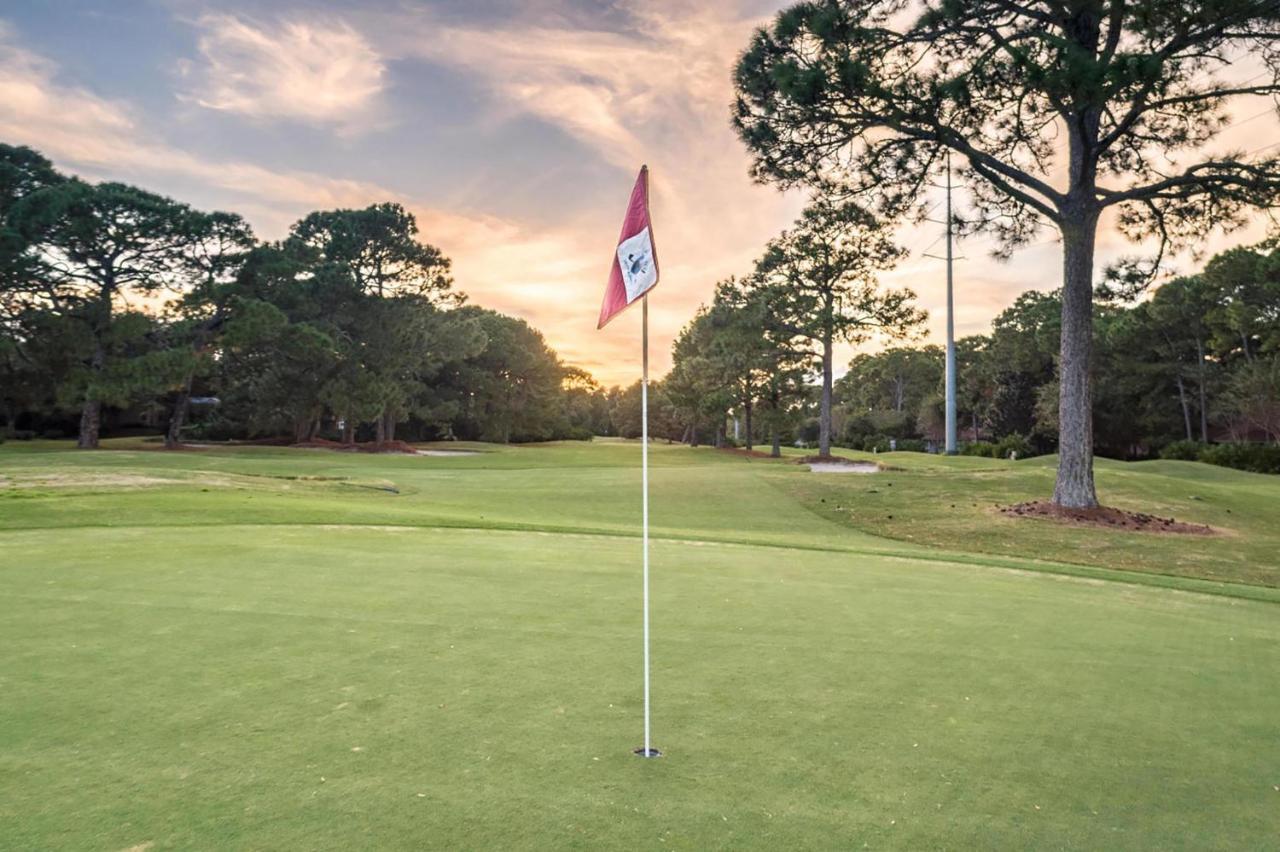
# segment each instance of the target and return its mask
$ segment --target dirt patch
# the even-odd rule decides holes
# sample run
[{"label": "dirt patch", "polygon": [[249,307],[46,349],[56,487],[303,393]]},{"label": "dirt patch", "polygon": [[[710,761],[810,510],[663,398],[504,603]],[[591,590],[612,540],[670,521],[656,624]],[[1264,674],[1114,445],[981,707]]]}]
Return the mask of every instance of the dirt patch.
[{"label": "dirt patch", "polygon": [[63,488],[131,487],[181,484],[180,480],[167,479],[135,474],[117,473],[33,473],[28,475],[16,474],[0,483],[13,488],[36,488],[40,487]]},{"label": "dirt patch", "polygon": [[1208,525],[1191,523],[1108,507],[1101,507],[1089,509],[1073,509],[1061,507],[1047,501],[1033,501],[999,508],[1001,513],[1009,516],[1044,518],[1075,525],[1134,531],[1175,534],[1214,535],[1218,532]]}]

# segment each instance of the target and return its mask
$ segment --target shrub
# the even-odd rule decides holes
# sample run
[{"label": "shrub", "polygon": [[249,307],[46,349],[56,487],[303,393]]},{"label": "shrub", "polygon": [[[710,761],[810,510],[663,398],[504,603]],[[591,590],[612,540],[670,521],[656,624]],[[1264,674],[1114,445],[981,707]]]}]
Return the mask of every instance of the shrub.
[{"label": "shrub", "polygon": [[800,426],[797,431],[797,439],[808,445],[818,443],[820,435],[820,426],[817,419],[809,419]]},{"label": "shrub", "polygon": [[1259,473],[1280,474],[1280,445],[1256,443],[1228,443],[1207,446],[1200,455],[1200,460],[1207,463],[1247,471]]},{"label": "shrub", "polygon": [[1195,461],[1199,460],[1207,447],[1207,445],[1197,441],[1181,440],[1166,445],[1159,453],[1160,459],[1173,460]]},{"label": "shrub", "polygon": [[876,435],[865,438],[860,449],[867,452],[888,452],[890,448],[890,438],[885,435]]},{"label": "shrub", "polygon": [[1011,453],[1015,453],[1018,459],[1028,458],[1036,454],[1028,438],[1015,432],[1002,438],[993,447],[992,455],[996,458],[1008,459]]},{"label": "shrub", "polygon": [[961,449],[959,454],[970,456],[992,457],[997,446],[991,442],[983,441],[967,442]]},{"label": "shrub", "polygon": [[911,452],[927,452],[926,442],[924,440],[911,438],[905,438],[897,440],[896,448],[898,451]]}]

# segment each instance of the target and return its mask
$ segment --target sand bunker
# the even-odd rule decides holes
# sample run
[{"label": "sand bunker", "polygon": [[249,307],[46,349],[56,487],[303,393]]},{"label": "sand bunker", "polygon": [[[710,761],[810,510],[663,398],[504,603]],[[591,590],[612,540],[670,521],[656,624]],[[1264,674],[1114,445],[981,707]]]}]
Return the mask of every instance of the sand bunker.
[{"label": "sand bunker", "polygon": [[880,473],[880,469],[877,464],[869,462],[845,461],[808,462],[810,471],[816,473],[866,474]]},{"label": "sand bunker", "polygon": [[415,454],[426,456],[444,457],[465,456],[472,456],[479,455],[478,451],[464,450],[418,449]]}]

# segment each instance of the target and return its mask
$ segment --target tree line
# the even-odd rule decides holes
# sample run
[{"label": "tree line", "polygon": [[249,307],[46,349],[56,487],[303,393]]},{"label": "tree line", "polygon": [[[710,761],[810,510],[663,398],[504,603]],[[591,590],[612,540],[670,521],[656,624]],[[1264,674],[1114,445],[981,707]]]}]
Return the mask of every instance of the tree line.
[{"label": "tree line", "polygon": [[[1092,422],[1097,453],[1115,458],[1145,458],[1164,452],[1184,456],[1188,449],[1172,445],[1251,442],[1280,444],[1280,254],[1272,241],[1258,246],[1233,248],[1211,259],[1198,274],[1174,278],[1154,288],[1143,301],[1105,300],[1093,306]],[[1061,310],[1061,291],[1023,293],[993,321],[991,333],[958,339],[958,417],[968,440],[981,453],[1001,441],[1023,454],[1057,452]],[[943,433],[942,352],[938,347],[901,347],[855,357],[838,386],[846,410],[842,438],[850,446],[884,445],[888,438],[939,441]]]},{"label": "tree line", "polygon": [[[874,334],[901,338],[915,333],[927,317],[914,304],[914,294],[908,289],[887,289],[878,284],[877,273],[892,266],[903,254],[881,222],[856,204],[836,202],[820,196],[807,206],[793,226],[768,243],[749,274],[717,283],[712,305],[702,307],[673,343],[673,368],[655,390],[660,420],[651,429],[657,434],[695,444],[703,440],[724,445],[726,414],[732,410],[739,417],[739,433],[751,449],[758,430],[776,457],[808,409],[816,410],[818,452],[829,455],[837,404],[834,395],[834,346],[840,342],[863,342]],[[816,374],[817,386],[811,391],[809,381]]]},{"label": "tree line", "polygon": [[[827,452],[832,444],[863,450],[938,449],[944,430],[944,352],[940,346],[902,342],[853,357],[840,379],[831,381],[831,341],[863,342],[872,334],[905,339],[916,333],[924,315],[911,306],[911,291],[877,288],[872,268],[898,255],[877,224],[842,214],[832,221],[818,215],[817,206],[768,247],[749,275],[719,283],[713,300],[682,331],[673,348],[673,369],[656,389],[658,418],[654,433],[685,441],[731,444],[727,424],[737,418],[738,443],[750,449],[758,442],[771,445],[772,456],[793,441]],[[1139,299],[1113,297],[1093,305],[1092,417],[1096,452],[1113,458],[1196,457],[1211,443],[1280,443],[1280,251],[1273,240],[1254,246],[1233,248],[1211,259],[1199,273],[1167,280]],[[1057,452],[1062,296],[1058,290],[1025,292],[993,320],[991,332],[957,340],[957,413],[967,453],[1018,457]],[[875,265],[838,259],[843,276],[814,277],[822,265],[807,263],[801,277],[785,256],[834,258],[840,250],[863,254],[868,245],[877,245]],[[816,248],[824,239],[840,243],[825,250]]]},{"label": "tree line", "polygon": [[451,276],[449,258],[420,238],[414,216],[396,203],[312,212],[295,223],[282,241],[260,241],[240,215],[204,211],[124,183],[91,183],[58,173],[47,159],[31,149],[0,144],[0,436],[75,433],[80,447],[97,448],[104,424],[143,417],[164,426],[166,446],[178,446],[183,440],[276,437],[305,442],[324,437],[345,442],[452,437],[504,442],[588,437],[611,432],[611,398],[587,373],[562,363],[541,335],[522,320],[465,303]]}]

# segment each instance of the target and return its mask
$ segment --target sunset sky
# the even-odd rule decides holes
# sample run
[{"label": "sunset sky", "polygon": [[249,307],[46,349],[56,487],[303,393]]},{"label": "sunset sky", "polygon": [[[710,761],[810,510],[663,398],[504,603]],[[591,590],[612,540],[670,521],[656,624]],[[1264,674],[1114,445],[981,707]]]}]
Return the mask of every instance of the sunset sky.
[{"label": "sunset sky", "polygon": [[[0,6],[0,141],[34,146],[66,171],[90,178],[128,181],[201,207],[232,210],[245,215],[261,238],[280,238],[292,222],[314,209],[399,200],[417,214],[425,238],[454,258],[456,283],[475,303],[527,318],[566,361],[585,367],[605,383],[627,383],[638,375],[638,314],[628,314],[599,333],[594,326],[624,206],[639,164],[649,163],[662,281],[651,301],[653,359],[659,374],[669,366],[669,342],[722,277],[746,272],[763,243],[794,219],[804,199],[750,183],[746,153],[729,128],[730,69],[752,30],[784,4],[763,2],[512,0],[443,0],[439,2],[98,2],[11,0]],[[994,315],[1026,288],[1053,289],[1059,274],[1059,248],[1049,234],[1002,265],[979,240],[958,246],[957,334],[985,331]],[[886,279],[912,287],[931,314],[930,337],[937,341],[943,328],[944,265],[924,254],[941,252],[940,225],[900,231],[911,257]],[[1250,148],[1280,134],[1265,101],[1240,103],[1220,146]],[[1266,230],[1262,218],[1248,232],[1211,240],[1209,249],[1260,238]],[[1104,233],[1100,262],[1131,249]]]}]

